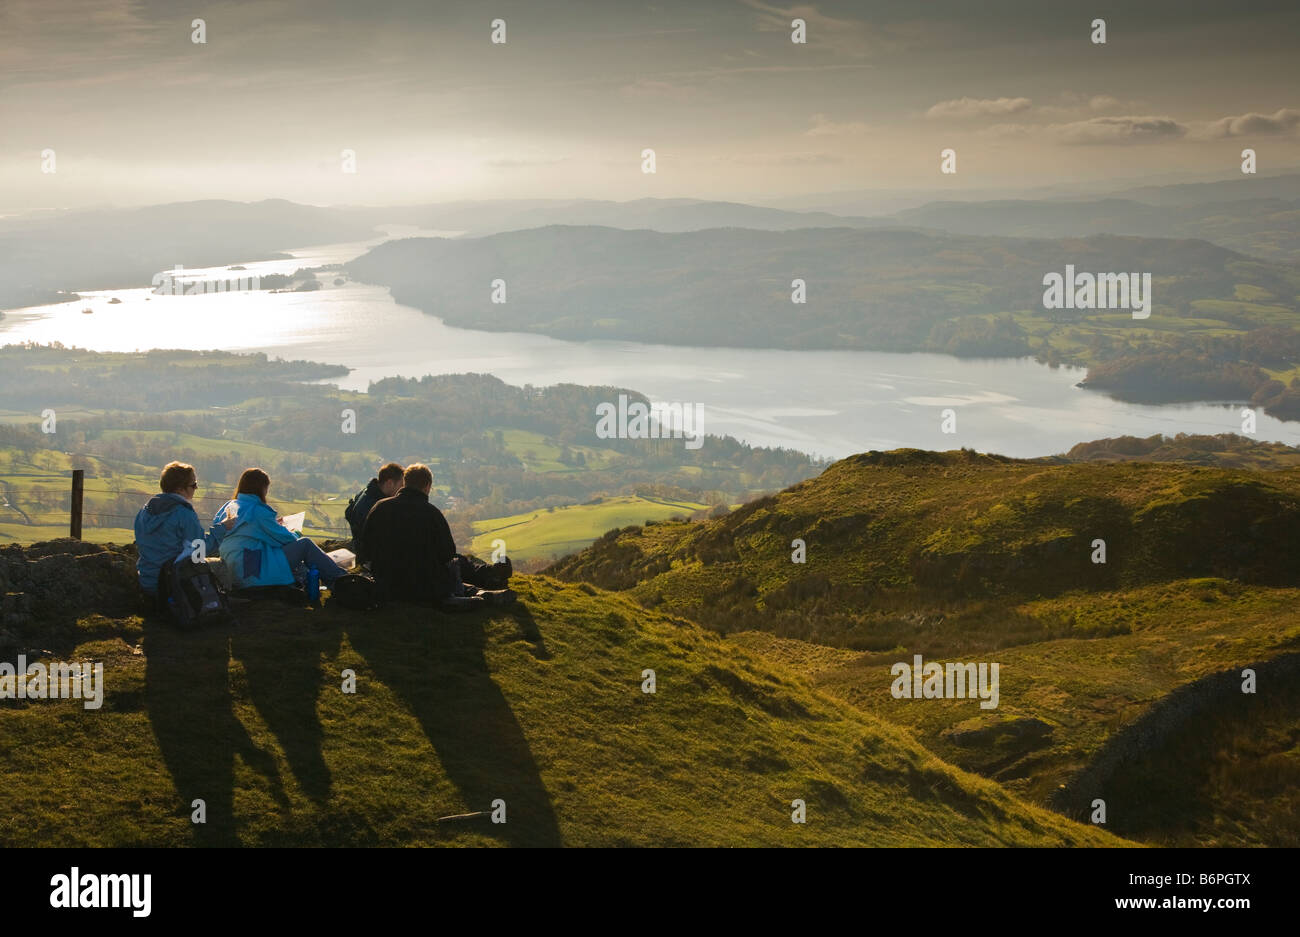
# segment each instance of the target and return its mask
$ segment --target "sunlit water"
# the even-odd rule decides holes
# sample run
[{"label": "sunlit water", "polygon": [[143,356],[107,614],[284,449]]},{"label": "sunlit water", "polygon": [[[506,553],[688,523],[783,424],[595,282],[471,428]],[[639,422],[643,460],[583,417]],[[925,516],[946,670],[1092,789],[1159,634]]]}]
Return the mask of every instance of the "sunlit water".
[{"label": "sunlit water", "polygon": [[[154,295],[151,288],[81,291],[82,301],[8,311],[0,324],[0,342],[51,342],[103,351],[129,351],[153,348],[220,349],[346,365],[354,370],[337,384],[361,391],[379,377],[476,372],[493,374],[514,385],[609,384],[638,390],[654,400],[702,405],[705,432],[731,435],[756,445],[786,446],[828,457],[903,446],[937,449],[968,447],[1020,457],[1063,452],[1078,442],[1104,436],[1240,432],[1240,407],[1207,404],[1164,406],[1131,405],[1074,386],[1085,372],[1069,368],[1052,369],[1028,359],[960,359],[945,355],[844,351],[787,351],[647,345],[631,342],[570,342],[533,334],[472,331],[449,327],[439,319],[393,302],[386,289],[349,282],[334,287],[334,273],[320,277],[327,288],[304,293],[237,292],[186,296]],[[185,272],[203,277],[265,275],[350,260],[379,240],[292,250],[293,259],[248,263],[243,273],[224,266]],[[1300,445],[1300,428],[1259,413],[1256,438]],[[957,412],[957,434],[941,433],[941,411],[950,406]]]}]

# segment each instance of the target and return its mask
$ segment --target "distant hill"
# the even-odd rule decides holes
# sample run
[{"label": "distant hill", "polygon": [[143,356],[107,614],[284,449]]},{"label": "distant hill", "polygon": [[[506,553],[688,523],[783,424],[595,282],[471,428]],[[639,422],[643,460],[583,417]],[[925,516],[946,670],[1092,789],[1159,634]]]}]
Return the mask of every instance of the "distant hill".
[{"label": "distant hill", "polygon": [[786,230],[811,227],[898,227],[900,223],[893,219],[853,216],[822,211],[794,211],[733,202],[692,199],[645,198],[620,202],[605,200],[476,200],[382,209],[363,209],[364,213],[378,221],[403,222],[429,228],[461,231],[474,236],[553,225],[596,226],[676,232],[721,227],[739,227],[758,230]]},{"label": "distant hill", "polygon": [[[1101,180],[1062,180],[1046,185],[961,188],[955,177],[950,177],[928,189],[903,189],[895,188],[841,190],[762,199],[760,204],[801,211],[816,210],[873,217],[941,201],[983,202],[1012,199],[1072,201],[1101,198],[1138,198],[1134,193],[1153,193],[1138,200],[1151,201],[1161,198],[1211,201],[1224,199],[1263,197],[1258,182],[1283,177],[1297,177],[1296,173],[1284,169],[1280,171],[1265,171],[1250,177],[1224,178],[1224,173],[1163,172],[1159,175],[1163,182],[1149,183],[1150,174]],[[1290,179],[1267,186],[1269,196],[1294,199],[1300,196]],[[1245,186],[1233,187],[1231,183],[1245,181]],[[1193,188],[1206,183],[1204,191]]]},{"label": "distant hill", "polygon": [[[938,352],[977,357],[1033,356],[1048,363],[1088,366],[1087,387],[1140,403],[1207,401],[1257,405],[1280,419],[1300,419],[1300,268],[1256,260],[1201,240],[1177,240],[1100,235],[1083,238],[1031,239],[848,228],[809,228],[770,232],[731,228],[675,233],[593,227],[551,226],[472,239],[416,238],[384,243],[347,265],[353,278],[389,287],[394,298],[464,328],[533,332],[578,341],[609,339],[693,346]],[[1150,317],[1135,320],[1127,309],[1044,309],[1044,274],[1068,268],[1091,273],[1138,271],[1152,274]],[[806,303],[791,302],[797,280],[804,281]],[[505,302],[492,302],[494,284],[505,284]]]},{"label": "distant hill", "polygon": [[372,238],[376,235],[372,222],[339,211],[274,199],[255,203],[209,200],[137,208],[35,213],[0,220],[0,307],[15,307],[58,301],[55,291],[149,286],[152,275],[179,264],[191,268],[278,257],[285,248]]},{"label": "distant hill", "polygon": [[[930,653],[957,653],[996,634],[1002,646],[1042,638],[1044,625],[992,611],[980,603],[1024,601],[1075,592],[1102,592],[1194,577],[1214,576],[1271,586],[1300,586],[1293,558],[1300,554],[1300,468],[1265,472],[1137,462],[1055,464],[961,451],[943,453],[904,449],[862,454],[838,461],[817,477],[747,504],[720,519],[693,523],[670,522],[611,531],[586,550],[559,561],[547,571],[560,578],[626,591],[649,607],[685,615],[723,632],[754,630],[864,650],[886,650],[901,644]],[[791,562],[796,538],[806,544],[807,563]],[[1106,563],[1092,562],[1098,537],[1106,543]],[[945,610],[920,630],[914,615],[932,616]]]},{"label": "distant hill", "polygon": [[[895,217],[909,225],[958,233],[1026,237],[1056,238],[1114,234],[1169,238],[1201,238],[1227,248],[1267,260],[1289,263],[1300,261],[1300,194],[1282,198],[1264,194],[1245,198],[1250,182],[1231,190],[1244,197],[1237,200],[1212,202],[1168,200],[1146,202],[1139,198],[1110,198],[1086,201],[1039,201],[1017,200],[970,202],[937,202],[899,212]],[[1290,191],[1285,187],[1267,185],[1274,180],[1260,180],[1264,191]],[[1213,188],[1204,190],[1207,195],[1223,191]]]},{"label": "distant hill", "polygon": [[[515,577],[521,602],[511,610],[453,615],[396,606],[371,614],[268,603],[242,606],[239,625],[186,634],[135,613],[132,555],[63,541],[27,549],[0,547],[0,573],[6,593],[0,636],[6,655],[24,646],[29,660],[96,660],[105,665],[103,707],[90,712],[78,700],[0,701],[0,843],[81,847],[155,845],[874,846],[1125,845],[1123,840],[1017,800],[992,782],[952,768],[883,720],[810,690],[804,680],[685,621],[640,608],[621,597],[544,578]],[[807,824],[790,822],[795,799],[806,802]],[[194,798],[204,799],[206,824],[191,823]],[[647,668],[655,670],[656,693],[641,691]],[[355,673],[356,693],[343,693],[346,670]],[[488,819],[503,803],[505,824]]]},{"label": "distant hill", "polygon": [[1204,435],[1179,433],[1169,438],[1160,434],[1144,438],[1129,436],[1100,439],[1076,444],[1066,454],[1044,461],[1115,461],[1178,462],[1227,468],[1278,469],[1300,467],[1300,449],[1280,443],[1257,440],[1234,434]]},{"label": "distant hill", "polygon": [[[1050,241],[832,228],[766,232],[725,228],[674,234],[561,225],[471,239],[409,239],[382,244],[347,266],[354,278],[389,286],[395,298],[463,327],[531,331],[577,340],[608,338],[679,344],[755,347],[952,351],[969,354],[1026,354],[1029,336],[1016,322],[968,321],[958,328],[948,321],[957,317],[1042,308],[1043,274],[1070,265],[1091,271],[1151,270],[1163,280],[1157,303],[1233,295],[1239,255],[1204,242],[1107,237]],[[1254,275],[1291,298],[1293,271],[1258,265]],[[791,303],[791,280],[806,280],[807,305]],[[498,278],[507,282],[507,303],[490,302],[491,283]]]},{"label": "distant hill", "polygon": [[1243,175],[1227,180],[1169,185],[1150,185],[1133,187],[1113,193],[1115,197],[1132,199],[1155,205],[1191,205],[1250,199],[1300,200],[1300,173]]}]

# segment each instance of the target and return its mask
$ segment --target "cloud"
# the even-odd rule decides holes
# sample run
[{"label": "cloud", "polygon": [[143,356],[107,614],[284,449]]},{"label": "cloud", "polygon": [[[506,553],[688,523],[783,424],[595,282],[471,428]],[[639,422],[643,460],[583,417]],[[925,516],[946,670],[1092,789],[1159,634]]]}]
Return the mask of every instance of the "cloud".
[{"label": "cloud", "polygon": [[1028,138],[1033,132],[1034,128],[1027,124],[1009,123],[998,123],[990,126],[979,131],[978,135],[1003,138]]},{"label": "cloud", "polygon": [[726,158],[726,161],[744,165],[767,166],[781,166],[790,167],[837,164],[844,161],[842,157],[826,153],[788,153],[784,154],[759,154]]},{"label": "cloud", "polygon": [[623,96],[638,99],[662,99],[676,101],[687,101],[696,95],[696,88],[665,81],[642,78],[629,84],[622,86],[619,90]]},{"label": "cloud", "polygon": [[823,113],[816,113],[811,116],[813,126],[805,132],[805,136],[850,136],[864,134],[870,130],[866,123],[858,121],[835,122]]},{"label": "cloud", "polygon": [[1027,110],[1033,105],[1031,99],[1025,97],[989,99],[965,97],[936,103],[924,115],[931,119],[968,119],[993,116],[1003,116]]},{"label": "cloud", "polygon": [[1122,100],[1108,94],[1086,94],[1069,91],[1065,91],[1058,95],[1055,103],[1035,105],[1033,109],[1034,116],[1047,120],[1066,122],[1073,120],[1082,120],[1105,112],[1127,110],[1131,113],[1145,107],[1144,103],[1134,100]]},{"label": "cloud", "polygon": [[485,166],[497,169],[521,169],[555,165],[566,161],[568,157],[548,158],[506,158],[494,158],[485,160]]},{"label": "cloud", "polygon": [[1187,127],[1168,117],[1142,116],[1121,116],[1117,117],[1096,117],[1088,120],[1049,126],[1047,131],[1060,142],[1071,145],[1135,144],[1179,139],[1187,134]]},{"label": "cloud", "polygon": [[884,45],[884,38],[871,32],[864,21],[833,17],[823,13],[815,6],[803,2],[784,7],[759,0],[740,0],[743,4],[756,11],[758,32],[784,32],[788,35],[792,30],[791,23],[794,18],[804,19],[807,27],[806,44],[810,47],[823,49],[853,58],[864,58]]},{"label": "cloud", "polygon": [[1215,137],[1237,137],[1251,135],[1271,135],[1288,134],[1300,127],[1300,110],[1289,108],[1280,108],[1271,115],[1267,115],[1253,112],[1234,117],[1226,117],[1212,123],[1209,129],[1209,135]]}]

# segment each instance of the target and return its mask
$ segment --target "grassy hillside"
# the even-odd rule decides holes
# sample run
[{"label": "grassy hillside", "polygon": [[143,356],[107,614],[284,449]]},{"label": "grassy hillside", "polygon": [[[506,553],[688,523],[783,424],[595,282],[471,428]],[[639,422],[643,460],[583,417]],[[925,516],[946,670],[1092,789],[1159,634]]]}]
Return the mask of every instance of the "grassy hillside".
[{"label": "grassy hillside", "polygon": [[[959,660],[996,660],[1002,665],[999,708],[984,712],[969,700],[935,699],[922,702],[892,698],[890,666],[911,654],[850,652],[754,632],[732,636],[741,645],[804,675],[819,689],[914,731],[918,740],[946,760],[994,779],[1033,802],[1046,803],[1122,730],[1147,716],[1171,692],[1217,672],[1232,671],[1300,649],[1299,590],[1244,586],[1221,579],[1201,578],[1093,596],[1077,595],[1015,606],[1008,613],[1046,620],[1072,618],[1077,636],[1000,648],[969,649]],[[1142,765],[1129,761],[1114,782],[1094,793],[1107,799],[1110,828],[1122,834],[1169,845],[1300,845],[1300,690],[1293,681],[1265,682],[1254,697],[1232,692],[1148,749]],[[1163,804],[1152,801],[1151,790],[1164,791]]]},{"label": "grassy hillside", "polygon": [[[958,451],[944,453],[898,450],[859,455],[837,462],[817,477],[706,523],[668,523],[610,532],[584,552],[556,563],[554,575],[630,592],[646,605],[693,618],[720,631],[757,630],[863,650],[887,650],[901,644],[939,655],[997,641],[1003,646],[1071,632],[1071,625],[1006,616],[1004,603],[1080,591],[1100,592],[1192,577],[1215,576],[1268,585],[1300,585],[1293,557],[1300,554],[1300,469],[1266,472],[1133,462],[1052,464]],[[806,563],[791,562],[795,538],[806,544]],[[1097,539],[1106,541],[1106,563],[1092,562]]]},{"label": "grassy hillside", "polygon": [[[938,755],[1044,805],[1173,694],[1218,674],[1228,674],[1229,690],[1209,707],[1147,733],[1147,753],[1098,783],[1111,808],[1111,829],[1151,842],[1210,845],[1300,845],[1300,695],[1291,682],[1273,679],[1248,696],[1237,688],[1242,668],[1281,659],[1300,648],[1299,556],[1300,471],[1206,467],[1182,463],[1021,461],[972,453],[902,450],[857,456],[832,465],[821,476],[707,522],[658,524],[615,531],[547,572],[622,590],[649,608],[699,621],[866,712],[905,726]],[[999,662],[1000,704],[987,711],[970,699],[895,699],[891,666],[918,654],[933,662]],[[1289,460],[1289,453],[1223,443],[1224,458]],[[1191,444],[1184,438],[1146,446],[1167,455]],[[806,563],[791,562],[793,539],[805,540]],[[1097,538],[1106,541],[1106,564],[1092,563]]]},{"label": "grassy hillside", "polygon": [[[0,568],[11,589],[23,576],[43,582],[53,569],[77,569],[80,593],[35,592],[33,616],[0,618],[0,637],[45,647],[56,659],[96,659],[107,667],[104,707],[86,712],[77,701],[0,702],[0,842],[71,845],[1021,845],[1121,845],[1123,840],[1017,800],[994,783],[943,764],[899,729],[809,688],[799,677],[680,619],[642,609],[625,598],[541,577],[519,577],[520,604],[512,610],[452,616],[397,606],[371,615],[261,603],[242,609],[240,626],[185,635],[129,613],[130,556],[59,557],[57,544],[23,554],[0,550]],[[482,818],[438,822],[441,817],[489,809],[498,797],[508,806],[504,826]],[[791,823],[791,800],[807,801],[808,823]],[[189,822],[194,798],[206,800],[207,824]],[[641,692],[644,669],[657,672],[657,693]],[[357,693],[341,692],[344,669],[356,673]],[[106,580],[101,593],[85,591],[95,571]]]}]

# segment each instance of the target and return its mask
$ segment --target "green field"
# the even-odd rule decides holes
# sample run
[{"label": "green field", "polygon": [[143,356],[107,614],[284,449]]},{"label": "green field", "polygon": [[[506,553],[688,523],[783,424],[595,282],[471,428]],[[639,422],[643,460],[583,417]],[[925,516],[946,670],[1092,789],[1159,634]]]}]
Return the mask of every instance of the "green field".
[{"label": "green field", "polygon": [[507,554],[515,559],[524,560],[557,558],[586,547],[607,531],[629,525],[688,516],[709,506],[701,503],[631,496],[603,498],[598,503],[575,505],[474,522],[473,553],[487,558],[493,551],[492,542],[497,539],[505,540]]},{"label": "green field", "polygon": [[[33,463],[19,463],[10,452],[0,449],[0,543],[31,543],[68,536],[70,524],[71,459],[62,453],[42,451]],[[118,471],[119,463],[93,458],[83,460],[87,466],[84,486],[82,539],[97,543],[129,543],[134,541],[133,525],[135,514],[157,490],[157,475]],[[343,513],[349,495],[323,495],[315,499],[276,498],[273,493],[271,502],[282,514],[307,513],[305,532],[323,537],[348,536]],[[195,500],[201,524],[207,525],[232,492],[224,485],[204,484]]]},{"label": "green field", "polygon": [[[561,447],[546,442],[543,434],[520,429],[500,428],[504,445],[509,453],[521,459],[530,472],[544,473],[576,471],[574,466],[565,464],[559,460],[562,451]],[[600,470],[609,468],[619,462],[619,454],[610,450],[584,446],[572,446],[569,451],[582,454],[585,461],[583,469]]]},{"label": "green field", "polygon": [[253,443],[221,439],[212,439],[187,433],[178,433],[166,431],[116,430],[103,430],[100,437],[106,444],[122,438],[138,438],[142,441],[165,441],[178,451],[185,450],[194,451],[198,456],[235,454],[251,467],[283,458],[288,455],[285,451]]},{"label": "green field", "polygon": [[[57,525],[30,525],[18,523],[0,522],[0,544],[10,543],[25,544],[40,542],[69,536],[69,525],[66,521]],[[134,531],[128,527],[89,527],[83,526],[82,539],[88,542],[97,543],[128,544],[134,542]]]}]

